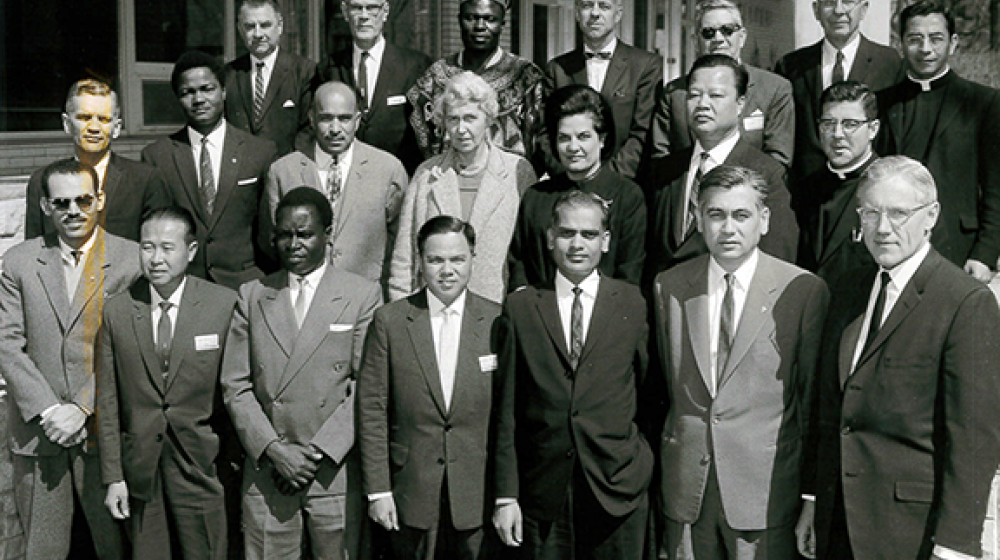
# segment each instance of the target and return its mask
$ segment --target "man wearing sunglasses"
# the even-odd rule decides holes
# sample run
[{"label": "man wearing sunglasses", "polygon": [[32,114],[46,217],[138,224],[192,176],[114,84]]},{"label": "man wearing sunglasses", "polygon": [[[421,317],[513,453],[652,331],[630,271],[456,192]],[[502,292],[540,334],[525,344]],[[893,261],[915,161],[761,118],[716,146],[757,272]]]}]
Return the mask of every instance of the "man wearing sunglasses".
[{"label": "man wearing sunglasses", "polygon": [[99,223],[105,197],[97,191],[98,177],[93,168],[73,158],[50,165],[41,173],[41,209],[52,222],[54,233],[24,241],[5,253],[0,288],[0,374],[6,381],[11,403],[8,421],[16,503],[26,538],[26,559],[66,558],[84,554],[91,544],[70,537],[87,528],[74,527],[74,508],[81,508],[98,559],[122,558],[122,536],[110,513],[102,507],[101,467],[96,447],[95,352],[105,298],[125,289],[140,275],[138,244],[105,232]]},{"label": "man wearing sunglasses", "polygon": [[991,484],[1000,456],[1000,343],[1000,311],[992,291],[947,260],[931,245],[931,232],[942,215],[935,181],[925,166],[905,156],[892,156],[872,162],[859,185],[859,213],[864,243],[879,267],[866,276],[847,279],[864,287],[856,299],[831,300],[831,310],[846,307],[859,310],[843,331],[829,328],[818,375],[818,430],[805,453],[803,493],[815,495],[815,504],[807,501],[796,530],[799,550],[806,558],[855,559],[969,559],[982,557],[981,538]]},{"label": "man wearing sunglasses", "polygon": [[[741,137],[785,166],[790,166],[793,158],[795,116],[791,84],[784,78],[768,71],[745,64],[749,79],[745,103],[739,122]],[[731,0],[711,0],[697,4],[695,39],[700,54],[725,54],[740,62],[742,49],[748,36],[738,5]],[[688,148],[694,144],[694,135],[690,128],[685,104],[689,86],[685,75],[668,83],[658,102],[652,125],[652,157],[662,157]]]}]

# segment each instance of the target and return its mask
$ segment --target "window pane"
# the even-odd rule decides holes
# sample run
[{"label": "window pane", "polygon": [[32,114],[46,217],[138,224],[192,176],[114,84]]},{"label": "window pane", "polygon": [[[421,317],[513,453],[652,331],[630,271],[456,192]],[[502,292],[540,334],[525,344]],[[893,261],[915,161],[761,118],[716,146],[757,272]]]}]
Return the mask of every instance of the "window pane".
[{"label": "window pane", "polygon": [[144,81],[142,85],[143,115],[143,124],[148,126],[153,125],[181,125],[185,124],[185,118],[169,81]]},{"label": "window pane", "polygon": [[0,4],[0,41],[3,46],[0,50],[0,132],[59,130],[66,93],[73,82],[86,77],[96,78],[116,86],[118,74],[118,42],[116,2],[108,0],[76,0],[72,3],[61,0],[3,0]]},{"label": "window pane", "polygon": [[225,0],[156,0],[154,1],[135,1],[136,49],[137,62],[160,62],[173,63],[184,51],[196,49],[221,57],[224,53],[224,10]]}]

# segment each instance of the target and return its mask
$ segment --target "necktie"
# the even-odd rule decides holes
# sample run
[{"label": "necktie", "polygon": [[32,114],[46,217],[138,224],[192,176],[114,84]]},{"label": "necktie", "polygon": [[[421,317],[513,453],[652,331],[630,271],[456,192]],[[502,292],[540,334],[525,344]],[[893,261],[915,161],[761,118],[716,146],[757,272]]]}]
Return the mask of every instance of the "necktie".
[{"label": "necktie", "polygon": [[368,82],[367,61],[370,56],[369,51],[362,51],[359,61],[358,72],[358,89],[361,95],[363,107],[366,109],[370,107],[369,101]]},{"label": "necktie", "polygon": [[74,266],[79,266],[82,254],[82,251],[78,250],[71,250],[70,253],[74,260]]},{"label": "necktie", "polygon": [[253,108],[255,121],[260,119],[262,112],[265,93],[264,89],[264,73],[265,63],[259,60],[256,65]]},{"label": "necktie", "polygon": [[584,343],[583,322],[583,308],[581,300],[582,289],[578,286],[574,286],[572,290],[574,294],[571,313],[571,337],[570,354],[569,358],[573,371],[577,369]]},{"label": "necktie", "polygon": [[701,159],[692,184],[690,197],[688,201],[688,210],[686,223],[683,234],[681,237],[685,239],[696,231],[697,227],[697,218],[698,208],[697,203],[700,191],[700,185],[706,172],[707,163],[710,157],[709,152],[702,152],[700,155]]},{"label": "necktie", "polygon": [[439,372],[446,409],[450,408],[454,385],[460,327],[457,312],[452,309],[443,309],[443,320],[440,328],[438,344],[439,348],[438,358]]},{"label": "necktie", "polygon": [[211,215],[213,212],[216,193],[212,164],[208,146],[208,136],[202,138],[202,142],[199,165],[201,174],[200,181],[200,192],[207,214]]},{"label": "necktie", "polygon": [[724,372],[731,352],[733,336],[734,336],[734,325],[735,305],[733,291],[734,276],[730,272],[724,275],[726,285],[726,289],[720,312],[718,347],[717,350],[717,363],[715,384],[717,389],[719,380]]},{"label": "necktie", "polygon": [[868,332],[862,354],[866,351],[873,342],[881,326],[886,300],[887,286],[891,279],[887,271],[880,272],[880,285],[874,309],[869,324]]},{"label": "necktie", "polygon": [[612,52],[585,52],[585,58],[588,60],[610,60],[612,57]]},{"label": "necktie", "polygon": [[341,194],[342,188],[341,170],[338,164],[338,157],[334,156],[332,160],[329,169],[327,177],[327,197],[332,208],[334,208]]},{"label": "necktie", "polygon": [[157,350],[161,364],[161,373],[166,378],[169,368],[169,358],[172,341],[172,322],[169,315],[169,311],[173,304],[165,300],[159,302],[161,313],[158,323],[157,330]]},{"label": "necktie", "polygon": [[845,76],[843,64],[844,64],[844,55],[841,50],[837,50],[835,62],[833,68],[831,80],[831,85],[845,80]]},{"label": "necktie", "polygon": [[306,295],[306,289],[308,285],[308,280],[304,277],[298,277],[298,294],[294,303],[294,312],[298,328],[301,328],[308,310]]}]

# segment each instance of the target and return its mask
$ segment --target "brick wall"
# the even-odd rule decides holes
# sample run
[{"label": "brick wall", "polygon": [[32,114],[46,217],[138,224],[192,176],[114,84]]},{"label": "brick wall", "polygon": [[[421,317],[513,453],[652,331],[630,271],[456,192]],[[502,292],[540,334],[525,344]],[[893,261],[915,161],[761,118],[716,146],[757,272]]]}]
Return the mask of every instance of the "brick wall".
[{"label": "brick wall", "polygon": [[[0,178],[23,175],[30,175],[33,171],[57,160],[72,157],[73,153],[73,146],[67,137],[58,137],[51,139],[44,139],[17,141],[4,141],[0,146]],[[138,160],[142,149],[160,136],[137,136],[120,138],[115,140],[113,149],[116,154]]]}]

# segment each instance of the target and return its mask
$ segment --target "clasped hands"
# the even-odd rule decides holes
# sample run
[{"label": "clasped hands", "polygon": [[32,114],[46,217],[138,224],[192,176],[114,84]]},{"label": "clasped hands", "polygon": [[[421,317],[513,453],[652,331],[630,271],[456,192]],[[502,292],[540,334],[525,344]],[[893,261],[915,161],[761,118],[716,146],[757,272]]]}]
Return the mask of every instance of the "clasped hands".
[{"label": "clasped hands", "polygon": [[266,450],[266,454],[274,466],[273,478],[277,488],[282,494],[290,495],[300,491],[311,483],[324,456],[322,452],[313,445],[306,445],[281,441],[280,440],[271,443]]},{"label": "clasped hands", "polygon": [[55,444],[65,447],[72,447],[84,441],[88,435],[85,426],[87,416],[79,406],[71,403],[57,405],[41,418],[40,423],[47,438]]}]

